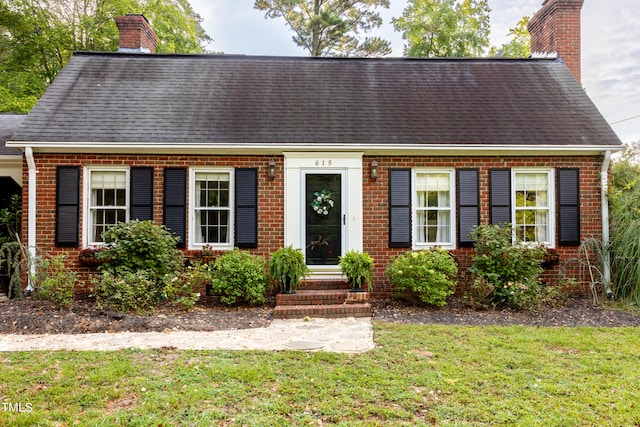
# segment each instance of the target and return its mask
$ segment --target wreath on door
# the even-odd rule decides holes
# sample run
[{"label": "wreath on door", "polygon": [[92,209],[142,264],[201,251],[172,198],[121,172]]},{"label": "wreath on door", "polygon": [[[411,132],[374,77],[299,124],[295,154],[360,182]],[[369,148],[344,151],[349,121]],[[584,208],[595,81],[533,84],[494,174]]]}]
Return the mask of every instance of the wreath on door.
[{"label": "wreath on door", "polygon": [[316,214],[321,216],[325,216],[329,214],[330,210],[333,208],[335,203],[331,196],[331,192],[323,189],[319,192],[314,192],[314,198],[311,204],[311,206]]}]

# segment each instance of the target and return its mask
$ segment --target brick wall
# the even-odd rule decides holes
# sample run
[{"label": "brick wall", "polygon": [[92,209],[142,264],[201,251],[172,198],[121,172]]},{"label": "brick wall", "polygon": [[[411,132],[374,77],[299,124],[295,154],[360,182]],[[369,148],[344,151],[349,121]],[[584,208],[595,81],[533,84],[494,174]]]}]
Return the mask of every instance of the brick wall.
[{"label": "brick wall", "polygon": [[[368,166],[363,168],[363,212],[364,234],[363,248],[374,258],[376,265],[374,276],[374,297],[389,295],[393,289],[385,279],[383,273],[391,257],[407,250],[388,247],[388,170],[393,168],[433,167],[450,168],[478,168],[480,172],[480,223],[489,223],[489,168],[535,167],[580,168],[581,238],[601,238],[601,214],[599,174],[602,160],[601,156],[561,157],[546,158],[542,157],[393,157],[365,156],[362,163],[367,166],[373,160],[378,161],[380,177],[376,180],[370,179]],[[284,195],[283,157],[276,157],[276,176],[274,180],[267,179],[267,166],[271,156],[215,156],[177,155],[147,156],[38,154],[35,158],[38,174],[37,246],[40,253],[69,253],[70,267],[79,269],[85,279],[93,270],[79,265],[77,258],[80,248],[55,248],[55,218],[56,166],[99,166],[103,165],[154,166],[154,221],[162,225],[163,195],[163,168],[168,167],[203,166],[257,168],[259,172],[258,181],[259,222],[258,231],[258,247],[249,251],[266,256],[283,244],[284,226],[283,217]],[[576,263],[570,264],[569,260],[578,257],[578,247],[559,247],[560,264],[546,271],[543,278],[552,283],[556,283],[565,268],[565,274],[583,281],[588,280]],[[460,290],[468,284],[467,270],[471,263],[470,256],[472,248],[460,248],[453,251],[460,268]],[[25,164],[23,195],[23,229],[26,231],[28,182]]]},{"label": "brick wall", "polygon": [[574,77],[580,82],[581,78],[581,21],[580,14],[584,0],[546,0],[541,8],[531,19],[527,25],[531,36],[531,52],[536,53],[552,53],[557,52],[558,57],[562,58]]},{"label": "brick wall", "polygon": [[[267,164],[271,157],[253,156],[226,157],[216,156],[169,156],[75,155],[37,155],[35,159],[38,175],[37,246],[39,253],[48,253],[52,254],[65,253],[69,255],[70,267],[77,268],[85,279],[95,270],[79,265],[78,254],[82,248],[55,248],[56,172],[58,166],[121,166],[135,167],[150,166],[154,167],[154,223],[163,224],[163,200],[164,168],[196,166],[254,168],[258,168],[259,240],[258,247],[250,252],[261,255],[267,255],[282,245],[284,232],[283,211],[284,196],[283,191],[283,163],[282,158],[277,159],[276,176],[274,180],[267,179]],[[23,229],[27,230],[27,204],[28,184],[23,187]],[[80,218],[80,241],[82,241],[83,218],[81,213]],[[83,211],[84,200],[81,199],[80,212]],[[25,171],[24,183],[29,182]],[[83,185],[81,173],[80,189]]]},{"label": "brick wall", "polygon": [[[364,192],[363,196],[364,250],[372,255],[376,263],[374,278],[375,296],[386,296],[392,292],[392,286],[385,279],[383,274],[390,258],[407,251],[403,248],[388,248],[388,170],[394,168],[434,167],[447,168],[478,168],[480,172],[480,222],[484,224],[489,223],[489,169],[498,168],[537,167],[580,168],[580,186],[581,240],[590,237],[601,238],[601,207],[599,175],[602,162],[602,157],[556,157],[552,158],[538,157],[437,157],[430,158],[412,157],[365,157],[363,161],[365,165],[374,160],[378,161],[380,177],[376,180],[370,180],[368,168],[363,169]],[[578,256],[578,247],[557,247],[560,258],[560,264],[545,271],[543,279],[551,283],[557,283],[562,273],[586,283],[587,278],[576,262],[570,261]],[[452,252],[459,264],[459,292],[468,284],[469,275],[467,271],[471,264],[472,248],[458,248]]]}]

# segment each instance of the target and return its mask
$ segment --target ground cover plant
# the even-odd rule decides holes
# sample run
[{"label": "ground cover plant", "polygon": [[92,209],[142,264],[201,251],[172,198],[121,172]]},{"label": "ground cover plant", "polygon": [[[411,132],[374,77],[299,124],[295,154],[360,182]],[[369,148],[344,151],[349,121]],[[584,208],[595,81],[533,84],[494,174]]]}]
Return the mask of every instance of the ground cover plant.
[{"label": "ground cover plant", "polygon": [[0,410],[0,425],[25,426],[96,425],[154,425],[271,426],[310,425],[371,426],[466,426],[489,425],[518,426],[637,425],[640,421],[637,356],[640,337],[635,328],[583,328],[489,327],[429,325],[395,325],[375,323],[376,349],[361,355],[344,355],[327,353],[232,351],[127,350],[111,352],[38,352],[1,354],[0,393],[7,409]]}]

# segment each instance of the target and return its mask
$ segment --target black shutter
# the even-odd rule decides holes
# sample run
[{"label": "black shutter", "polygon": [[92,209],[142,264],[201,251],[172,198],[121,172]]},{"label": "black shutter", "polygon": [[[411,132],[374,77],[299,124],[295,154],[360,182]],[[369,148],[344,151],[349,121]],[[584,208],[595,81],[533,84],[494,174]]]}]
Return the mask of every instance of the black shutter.
[{"label": "black shutter", "polygon": [[61,247],[74,247],[79,245],[79,209],[80,175],[80,167],[74,166],[62,166],[57,168],[56,193],[56,226],[55,245]]},{"label": "black shutter", "polygon": [[256,248],[258,243],[258,234],[257,201],[258,197],[257,186],[258,170],[251,168],[240,168],[235,170],[235,246],[239,248]]},{"label": "black shutter", "polygon": [[164,171],[164,225],[178,237],[179,241],[177,247],[183,249],[186,245],[186,214],[187,168],[166,168]]},{"label": "black shutter", "polygon": [[404,248],[411,247],[411,169],[391,169],[389,172],[389,247],[400,248]]},{"label": "black shutter", "polygon": [[130,171],[130,218],[143,221],[153,219],[153,167],[132,167]]},{"label": "black shutter", "polygon": [[566,169],[557,169],[558,214],[559,232],[559,244],[563,246],[580,246],[580,230],[579,173],[579,169],[575,168],[568,168]]},{"label": "black shutter", "polygon": [[474,242],[469,234],[479,223],[480,208],[479,205],[479,169],[457,169],[458,205],[458,241],[460,246],[464,247],[472,246]]},{"label": "black shutter", "polygon": [[490,169],[490,218],[492,224],[499,225],[512,222],[511,217],[511,173],[510,169]]}]

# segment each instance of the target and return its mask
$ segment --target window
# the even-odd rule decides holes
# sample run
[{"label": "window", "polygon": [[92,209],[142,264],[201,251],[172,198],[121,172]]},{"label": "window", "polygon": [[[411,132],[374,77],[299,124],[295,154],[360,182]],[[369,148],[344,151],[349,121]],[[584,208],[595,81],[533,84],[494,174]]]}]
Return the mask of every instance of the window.
[{"label": "window", "polygon": [[206,245],[228,248],[233,243],[232,232],[232,204],[233,196],[232,192],[231,171],[223,170],[191,170],[191,183],[192,193],[190,198],[191,206],[191,238],[192,246],[199,247]]},{"label": "window", "polygon": [[455,196],[453,178],[453,171],[447,170],[432,171],[414,171],[414,241],[416,246],[431,246],[436,245],[453,247],[454,243],[455,218],[453,209]]},{"label": "window", "polygon": [[514,170],[512,182],[513,188],[513,211],[515,239],[519,241],[540,243],[552,246],[554,241],[554,227],[553,170]]},{"label": "window", "polygon": [[86,174],[89,187],[88,192],[89,196],[84,200],[88,200],[88,214],[85,223],[87,226],[87,245],[93,245],[103,243],[102,233],[115,225],[119,222],[124,222],[128,220],[128,169],[112,169],[108,170],[100,169],[88,169]]}]

